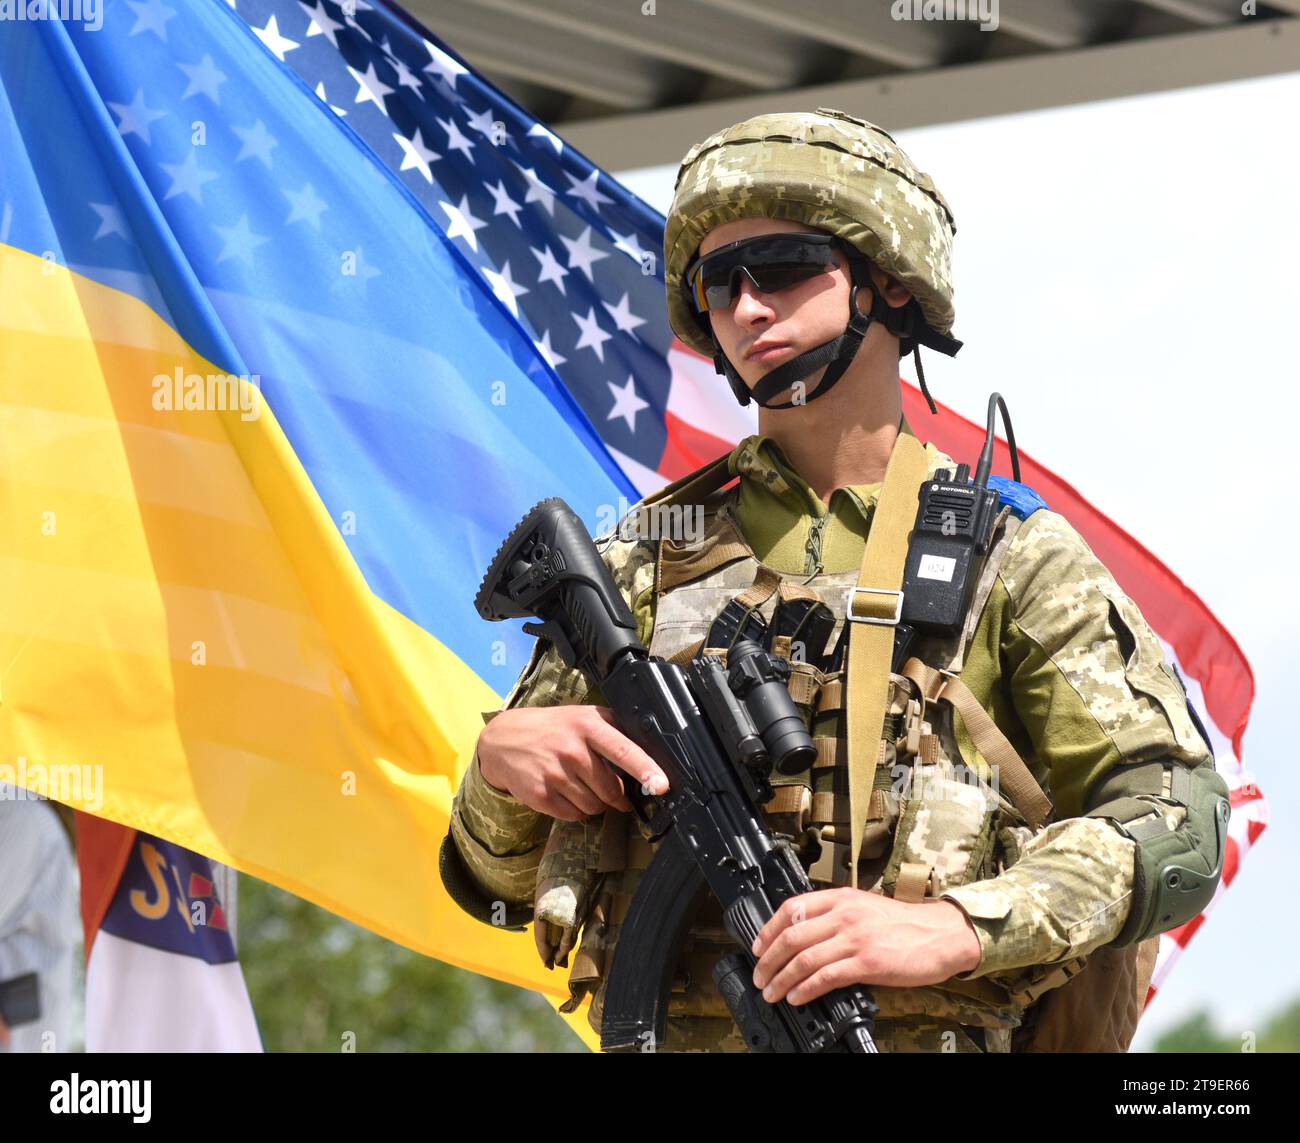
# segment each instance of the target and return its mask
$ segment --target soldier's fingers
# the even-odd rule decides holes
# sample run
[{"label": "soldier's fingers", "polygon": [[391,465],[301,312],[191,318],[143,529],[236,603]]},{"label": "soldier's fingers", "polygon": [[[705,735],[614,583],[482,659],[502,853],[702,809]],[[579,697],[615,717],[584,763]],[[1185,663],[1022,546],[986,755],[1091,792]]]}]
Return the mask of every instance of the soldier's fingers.
[{"label": "soldier's fingers", "polygon": [[607,805],[624,812],[631,812],[632,807],[624,792],[623,784],[608,762],[593,750],[590,754],[591,766],[590,773],[583,776],[587,784],[601,799]]},{"label": "soldier's fingers", "polygon": [[567,798],[560,794],[552,791],[546,801],[540,808],[541,812],[560,820],[573,822],[583,820],[588,815]]},{"label": "soldier's fingers", "polygon": [[620,769],[632,775],[647,794],[657,795],[668,791],[668,780],[663,771],[646,752],[614,725],[607,723],[598,723],[593,727],[589,742],[590,747]]},{"label": "soldier's fingers", "polygon": [[808,892],[789,899],[780,906],[774,915],[760,931],[751,949],[755,956],[761,956],[773,941],[792,924],[797,924],[811,917],[820,916],[835,906],[837,890]]},{"label": "soldier's fingers", "polygon": [[563,781],[559,783],[557,792],[579,809],[584,817],[600,813],[606,808],[601,798],[583,782],[581,777],[566,773]]},{"label": "soldier's fingers", "polygon": [[763,988],[770,982],[777,980],[793,959],[807,949],[836,936],[841,928],[834,917],[821,916],[815,919],[791,925],[772,941],[756,964],[753,976],[756,987]]},{"label": "soldier's fingers", "polygon": [[846,941],[832,927],[822,940],[798,952],[763,988],[764,999],[772,1003],[788,998],[788,994],[827,966],[843,960],[851,952]]},{"label": "soldier's fingers", "polygon": [[793,1005],[802,1005],[817,999],[836,989],[848,986],[860,982],[860,970],[856,961],[852,955],[845,955],[840,959],[825,965],[798,984],[790,989],[785,998]]}]

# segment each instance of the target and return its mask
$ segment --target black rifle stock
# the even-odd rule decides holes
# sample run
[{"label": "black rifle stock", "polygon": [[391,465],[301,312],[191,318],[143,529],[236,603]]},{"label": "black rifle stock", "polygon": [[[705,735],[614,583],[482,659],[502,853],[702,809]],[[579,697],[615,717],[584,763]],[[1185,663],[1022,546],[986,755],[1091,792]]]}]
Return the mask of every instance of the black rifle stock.
[{"label": "black rifle stock", "polygon": [[651,1050],[664,1039],[670,978],[684,937],[704,892],[712,892],[723,906],[724,922],[740,949],[721,961],[713,974],[751,1050],[876,1052],[870,1029],[876,1009],[865,986],[846,986],[805,1005],[768,1004],[752,984],[752,941],[785,900],[814,889],[789,842],[770,835],[759,809],[772,795],[771,766],[793,773],[807,766],[816,752],[783,680],[789,667],[746,639],[732,647],[726,669],[711,655],[682,668],[650,654],[637,637],[635,620],[583,524],[562,499],[550,498],[535,506],[500,547],[474,602],[485,620],[535,617],[523,630],[552,641],[567,665],[581,669],[589,684],[600,689],[623,733],[638,743],[667,775],[670,789],[659,797],[647,794],[633,778],[617,770],[629,800],[658,848],[638,888],[619,937],[606,988],[601,1037],[603,1050]]}]

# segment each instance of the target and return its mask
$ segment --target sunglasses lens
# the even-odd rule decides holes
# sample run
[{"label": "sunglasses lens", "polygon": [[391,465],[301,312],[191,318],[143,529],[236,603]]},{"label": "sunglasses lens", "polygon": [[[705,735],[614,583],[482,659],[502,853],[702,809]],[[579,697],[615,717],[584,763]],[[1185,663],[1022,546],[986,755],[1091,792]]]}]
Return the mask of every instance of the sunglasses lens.
[{"label": "sunglasses lens", "polygon": [[688,282],[696,312],[726,308],[738,294],[740,273],[745,272],[762,292],[775,292],[808,280],[835,266],[835,255],[828,236],[782,236],[760,236],[739,242],[709,255],[697,262],[688,274]]}]

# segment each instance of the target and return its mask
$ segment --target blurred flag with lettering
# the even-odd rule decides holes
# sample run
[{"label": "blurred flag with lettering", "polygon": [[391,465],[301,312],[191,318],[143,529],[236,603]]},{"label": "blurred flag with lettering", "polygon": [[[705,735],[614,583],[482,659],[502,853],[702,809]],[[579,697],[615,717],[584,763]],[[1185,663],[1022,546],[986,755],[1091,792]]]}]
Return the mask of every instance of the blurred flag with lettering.
[{"label": "blurred flag with lettering", "polygon": [[229,920],[212,862],[171,843],[83,813],[76,817],[86,963],[86,1047],[88,1051],[261,1051],[261,1041],[237,957]]}]

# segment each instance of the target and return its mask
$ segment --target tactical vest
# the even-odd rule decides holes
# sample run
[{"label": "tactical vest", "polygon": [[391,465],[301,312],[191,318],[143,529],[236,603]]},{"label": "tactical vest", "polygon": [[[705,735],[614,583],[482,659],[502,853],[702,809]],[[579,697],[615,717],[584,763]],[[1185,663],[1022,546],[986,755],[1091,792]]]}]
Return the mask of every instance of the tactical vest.
[{"label": "tactical vest", "polygon": [[[917,637],[903,671],[892,676],[860,859],[859,887],[911,902],[937,897],[949,888],[996,876],[1014,863],[1034,830],[1024,808],[1051,806],[1017,757],[1023,787],[1010,795],[993,779],[987,760],[1014,751],[958,678],[966,649],[1020,520],[1003,506],[963,630],[947,639]],[[704,539],[692,546],[666,538],[659,540],[654,580],[655,608],[650,653],[683,664],[699,653],[725,655],[725,649],[703,646],[712,621],[730,601],[737,598],[770,620],[779,599],[817,596],[837,618],[828,646],[834,646],[845,618],[847,592],[857,583],[858,569],[807,576],[782,575],[761,564],[745,541],[735,516],[735,489],[704,496]],[[644,837],[635,815],[611,811],[581,822],[556,822],[538,871],[537,916],[554,916],[554,901],[579,902],[574,927],[583,926],[569,976],[569,1012],[591,993],[590,1024],[599,1031],[606,983],[621,927],[655,846]],[[790,662],[789,689],[813,736],[817,760],[801,775],[772,775],[776,794],[763,808],[770,830],[794,839],[811,880],[820,888],[848,885],[849,811],[844,722],[845,671],[824,672],[806,660],[823,649],[802,650],[778,636],[772,652]],[[918,988],[872,987],[880,1012],[878,1030],[887,1040],[893,1023],[925,1023],[938,1050],[1006,1051],[1027,1007],[1083,969],[1082,959]],[[709,896],[691,927],[672,983],[667,1050],[747,1050],[712,980],[713,964],[736,946],[723,925],[720,905]],[[953,706],[957,704],[977,745],[977,758],[963,758],[954,729]],[[689,489],[698,502],[699,481]]]}]

